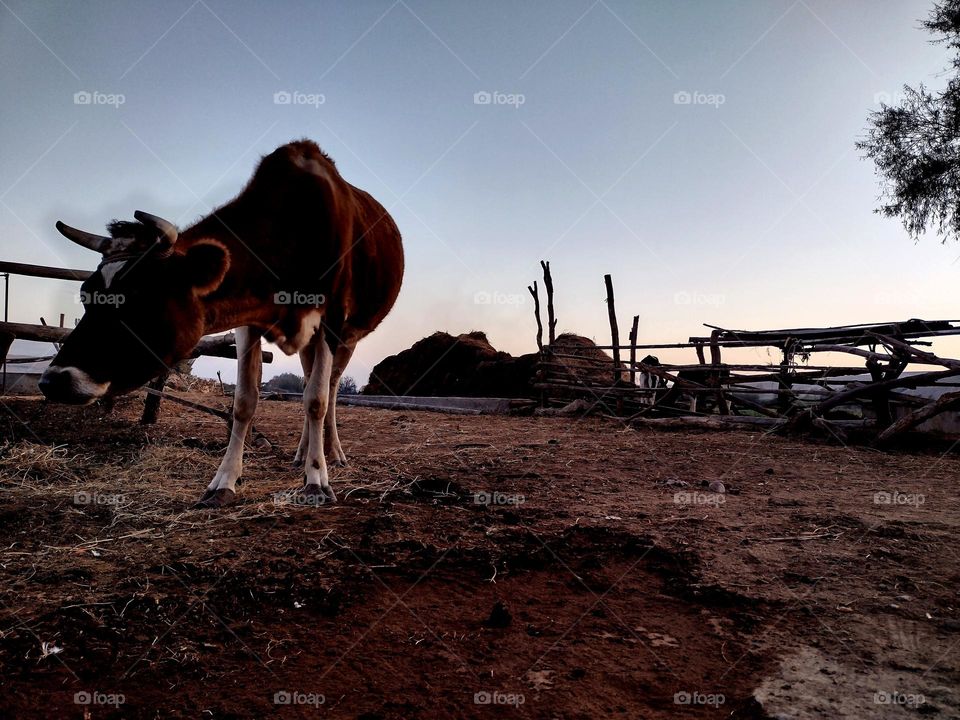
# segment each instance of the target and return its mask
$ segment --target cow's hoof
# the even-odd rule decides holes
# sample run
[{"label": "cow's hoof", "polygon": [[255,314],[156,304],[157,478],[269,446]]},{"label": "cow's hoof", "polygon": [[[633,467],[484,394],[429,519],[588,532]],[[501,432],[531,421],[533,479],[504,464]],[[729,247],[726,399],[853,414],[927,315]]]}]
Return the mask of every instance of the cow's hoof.
[{"label": "cow's hoof", "polygon": [[291,499],[292,504],[311,506],[318,506],[337,502],[337,498],[331,487],[325,487],[315,484],[306,484],[295,492]]},{"label": "cow's hoof", "polygon": [[346,467],[348,464],[346,456],[342,454],[340,455],[332,454],[327,457],[327,463],[328,467]]},{"label": "cow's hoof", "polygon": [[193,507],[196,509],[217,509],[233,503],[237,497],[235,491],[227,488],[221,489],[213,490],[208,489]]}]

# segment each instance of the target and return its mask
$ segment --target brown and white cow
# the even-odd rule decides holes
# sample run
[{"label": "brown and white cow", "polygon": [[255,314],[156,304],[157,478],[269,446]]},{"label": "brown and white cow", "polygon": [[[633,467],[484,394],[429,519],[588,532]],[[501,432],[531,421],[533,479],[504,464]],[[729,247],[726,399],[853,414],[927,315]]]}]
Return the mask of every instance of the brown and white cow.
[{"label": "brown and white cow", "polygon": [[339,380],[359,340],[375,329],[391,309],[399,293],[404,264],[400,233],[387,211],[367,193],[344,181],[332,160],[312,142],[305,140],[285,145],[263,158],[249,184],[236,198],[182,232],[164,219],[138,211],[135,222],[112,222],[107,236],[98,236],[58,223],[57,227],[67,238],[104,255],[100,267],[81,287],[86,312],[40,380],[41,391],[52,401],[82,404],[135,390],[189,355],[203,335],[236,329],[238,372],[231,436],[225,456],[197,506],[218,507],[235,500],[235,485],[242,472],[243,444],[257,406],[261,373],[260,337],[275,343],[287,354],[299,353],[306,380],[304,395],[305,419],[295,461],[304,463],[305,483],[300,492],[318,503],[337,500],[329,482],[325,454],[337,466],[346,461],[336,430],[336,402]]}]

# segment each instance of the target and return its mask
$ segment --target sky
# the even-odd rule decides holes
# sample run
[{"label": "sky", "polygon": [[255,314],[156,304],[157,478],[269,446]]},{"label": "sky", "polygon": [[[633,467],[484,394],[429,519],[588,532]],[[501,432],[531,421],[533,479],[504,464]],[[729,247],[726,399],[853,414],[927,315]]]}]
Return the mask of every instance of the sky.
[{"label": "sky", "polygon": [[[439,329],[456,334],[482,329],[496,348],[516,354],[535,351],[535,325],[527,285],[540,277],[539,260],[551,261],[559,328],[609,343],[603,274],[612,272],[623,338],[634,314],[640,315],[640,342],[679,342],[704,333],[703,322],[735,329],[802,327],[906,319],[960,318],[960,248],[930,234],[915,243],[895,220],[874,215],[880,189],[872,164],[853,147],[880,101],[895,102],[904,84],[942,86],[949,56],[920,27],[932,0],[644,0],[243,2],[220,0],[84,2],[0,0],[0,259],[93,270],[99,259],[56,233],[55,220],[93,231],[140,208],[187,226],[240,192],[261,156],[294,139],[311,137],[335,159],[343,177],[376,196],[392,214],[404,237],[406,272],[399,300],[380,328],[361,342],[347,373],[363,385],[375,363]],[[76,283],[12,277],[9,320],[34,323],[81,316]],[[197,373],[234,378],[235,362],[201,358]],[[300,370],[298,359],[277,353],[263,375]],[[694,362],[691,351],[658,352],[662,361]],[[49,353],[49,346],[17,343],[14,354]],[[956,356],[960,344],[940,340],[935,349]]]}]

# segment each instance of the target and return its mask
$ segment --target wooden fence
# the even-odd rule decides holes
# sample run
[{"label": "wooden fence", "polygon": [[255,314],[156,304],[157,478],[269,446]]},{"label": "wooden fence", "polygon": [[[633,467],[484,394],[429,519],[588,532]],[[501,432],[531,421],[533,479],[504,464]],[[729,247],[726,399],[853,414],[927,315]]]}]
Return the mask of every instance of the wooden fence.
[{"label": "wooden fence", "polygon": [[[620,344],[612,277],[605,275],[611,344],[595,346],[591,352],[568,348],[551,336],[549,344],[542,345],[537,387],[543,405],[559,406],[577,397],[608,414],[620,416],[640,425],[723,427],[750,425],[788,431],[817,427],[842,435],[851,426],[871,433],[883,442],[940,414],[960,408],[960,384],[949,382],[960,375],[960,360],[940,357],[927,350],[931,338],[960,334],[960,321],[911,319],[904,321],[830,327],[753,331],[734,330],[708,325],[709,334],[690,337],[687,342],[642,344],[638,342],[639,315],[633,316],[628,344]],[[770,348],[780,356],[779,364],[725,362],[724,352],[747,348]],[[687,349],[697,357],[688,364],[660,363],[653,351]],[[548,263],[541,263],[548,288],[548,305],[553,325],[553,284]],[[944,393],[933,399],[906,393],[905,389],[934,388]],[[863,364],[815,362],[826,354],[842,355]],[[536,283],[530,289],[534,299],[539,338],[542,333]],[[921,371],[903,374],[908,365]]]}]

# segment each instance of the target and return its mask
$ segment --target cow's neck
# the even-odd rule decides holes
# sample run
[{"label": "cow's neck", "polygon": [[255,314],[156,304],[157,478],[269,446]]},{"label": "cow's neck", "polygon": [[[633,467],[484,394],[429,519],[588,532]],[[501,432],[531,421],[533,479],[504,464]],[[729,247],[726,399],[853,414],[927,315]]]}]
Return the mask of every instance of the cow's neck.
[{"label": "cow's neck", "polygon": [[207,334],[212,334],[226,331],[245,326],[251,326],[263,329],[268,328],[275,322],[273,308],[252,297],[242,298],[219,297],[215,293],[205,300],[204,305],[206,313],[205,322],[205,330]]}]

